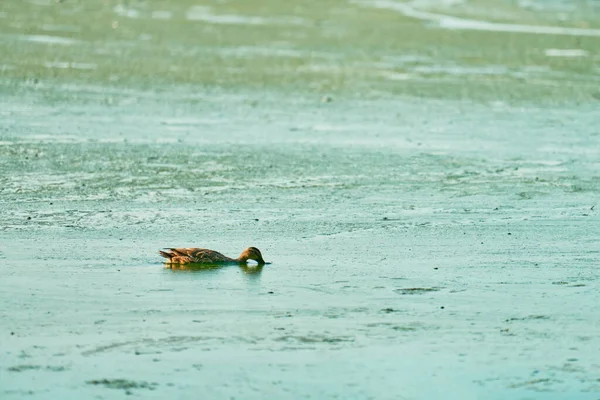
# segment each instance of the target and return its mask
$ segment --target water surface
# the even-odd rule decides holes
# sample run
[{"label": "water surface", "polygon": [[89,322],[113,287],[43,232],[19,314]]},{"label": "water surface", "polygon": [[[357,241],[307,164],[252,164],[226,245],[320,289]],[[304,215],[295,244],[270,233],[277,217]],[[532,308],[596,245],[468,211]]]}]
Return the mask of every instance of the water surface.
[{"label": "water surface", "polygon": [[[598,38],[590,36],[452,30],[367,2],[308,2],[293,6],[275,2],[179,3],[139,2],[95,4],[35,1],[0,4],[0,52],[0,174],[0,393],[2,398],[196,398],[199,392],[206,398],[549,399],[598,399],[598,237],[599,142],[596,63]],[[593,3],[473,2],[398,2],[402,9],[492,23],[597,29]],[[235,266],[197,270],[170,270],[162,266],[158,248],[201,245],[235,257],[247,246],[259,247],[271,266],[243,268]]]}]

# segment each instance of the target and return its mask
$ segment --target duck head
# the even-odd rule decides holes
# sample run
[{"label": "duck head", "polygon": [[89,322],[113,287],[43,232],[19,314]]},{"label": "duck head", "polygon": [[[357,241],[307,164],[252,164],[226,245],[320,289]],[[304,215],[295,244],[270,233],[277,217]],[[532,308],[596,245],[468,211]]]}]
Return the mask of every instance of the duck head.
[{"label": "duck head", "polygon": [[266,264],[259,249],[255,247],[250,247],[243,251],[238,259],[240,261],[244,262],[248,260],[253,260],[257,261],[259,265],[263,265]]}]

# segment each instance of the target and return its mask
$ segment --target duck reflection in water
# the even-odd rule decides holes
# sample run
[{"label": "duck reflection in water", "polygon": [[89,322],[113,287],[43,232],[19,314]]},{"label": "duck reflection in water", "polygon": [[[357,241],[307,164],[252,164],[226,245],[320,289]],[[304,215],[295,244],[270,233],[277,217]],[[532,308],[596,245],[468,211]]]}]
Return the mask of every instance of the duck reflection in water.
[{"label": "duck reflection in water", "polygon": [[[203,272],[213,272],[220,269],[229,266],[226,264],[166,264],[164,268],[176,271]],[[264,264],[249,264],[247,265],[239,265],[240,270],[246,275],[258,277],[260,275],[263,269]]]}]

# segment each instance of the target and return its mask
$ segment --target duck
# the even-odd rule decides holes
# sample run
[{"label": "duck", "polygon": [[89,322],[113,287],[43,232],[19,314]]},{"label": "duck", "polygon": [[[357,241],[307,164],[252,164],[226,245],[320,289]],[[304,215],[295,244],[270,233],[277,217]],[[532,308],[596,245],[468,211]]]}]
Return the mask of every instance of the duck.
[{"label": "duck", "polygon": [[245,264],[249,260],[257,261],[259,265],[270,264],[265,262],[259,249],[255,247],[249,247],[242,252],[238,258],[230,258],[217,251],[201,248],[172,248],[164,249],[170,251],[164,251],[160,250],[159,254],[167,259],[166,264]]}]

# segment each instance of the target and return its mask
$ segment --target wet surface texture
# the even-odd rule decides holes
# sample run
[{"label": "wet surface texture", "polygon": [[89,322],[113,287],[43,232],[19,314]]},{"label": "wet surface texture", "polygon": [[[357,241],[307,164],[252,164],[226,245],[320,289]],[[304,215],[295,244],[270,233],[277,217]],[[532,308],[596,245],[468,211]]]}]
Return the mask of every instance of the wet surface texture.
[{"label": "wet surface texture", "polygon": [[[0,81],[12,91],[46,92],[50,83],[60,82],[67,85],[96,84],[114,87],[143,87],[170,93],[175,85],[192,86],[194,90],[218,87],[237,92],[241,89],[256,91],[278,89],[288,93],[352,94],[362,97],[380,97],[388,94],[438,98],[465,98],[485,101],[586,102],[599,100],[598,44],[600,40],[600,7],[596,0],[554,1],[418,0],[407,2],[396,0],[310,0],[299,4],[270,0],[258,2],[237,0],[200,4],[190,0],[174,2],[109,0],[96,3],[73,1],[41,1],[4,2],[0,7],[0,52],[4,55],[0,63]],[[101,92],[102,102],[118,102],[105,88]],[[81,97],[65,89],[49,97]]]},{"label": "wet surface texture", "polygon": [[[0,52],[0,148],[0,398],[196,398],[200,392],[203,398],[552,399],[599,400],[600,382],[598,309],[600,138],[596,92],[598,45],[595,2],[452,2],[332,1],[291,6],[276,2],[246,8],[241,2],[169,3],[146,1],[92,3],[36,1],[0,4]],[[246,247],[257,246],[271,265],[166,269],[161,263],[161,247],[207,247],[235,257]],[[584,29],[588,34],[485,32],[446,25],[450,21]],[[77,18],[95,10],[93,21],[85,25]],[[405,40],[390,39],[403,30],[415,33]]]}]

